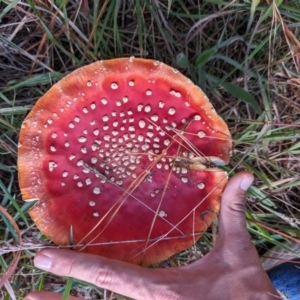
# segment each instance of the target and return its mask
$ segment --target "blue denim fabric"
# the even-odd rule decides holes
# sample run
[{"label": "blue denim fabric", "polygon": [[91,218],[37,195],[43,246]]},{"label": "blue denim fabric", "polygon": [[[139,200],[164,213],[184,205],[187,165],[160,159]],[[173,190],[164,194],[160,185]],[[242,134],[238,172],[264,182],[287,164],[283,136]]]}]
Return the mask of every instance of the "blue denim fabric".
[{"label": "blue denim fabric", "polygon": [[299,263],[295,263],[287,262],[273,268],[267,272],[275,288],[286,296],[290,300],[300,300],[300,260]]}]

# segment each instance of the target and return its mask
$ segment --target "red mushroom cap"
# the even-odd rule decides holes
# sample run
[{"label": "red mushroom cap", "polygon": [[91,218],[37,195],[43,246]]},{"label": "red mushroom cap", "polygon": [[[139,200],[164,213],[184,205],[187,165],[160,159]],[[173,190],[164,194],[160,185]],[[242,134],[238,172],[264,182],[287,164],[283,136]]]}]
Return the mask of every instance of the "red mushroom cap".
[{"label": "red mushroom cap", "polygon": [[[18,162],[20,186],[24,201],[39,200],[29,213],[39,229],[56,244],[66,246],[72,242],[75,250],[101,255],[142,265],[156,263],[192,245],[207,228],[215,217],[219,209],[221,194],[227,181],[227,173],[214,166],[228,163],[231,149],[231,137],[225,122],[218,116],[204,93],[188,79],[176,70],[158,61],[133,58],[121,58],[97,62],[76,70],[54,85],[35,105],[23,123],[20,134]],[[74,235],[70,242],[70,230]]]}]

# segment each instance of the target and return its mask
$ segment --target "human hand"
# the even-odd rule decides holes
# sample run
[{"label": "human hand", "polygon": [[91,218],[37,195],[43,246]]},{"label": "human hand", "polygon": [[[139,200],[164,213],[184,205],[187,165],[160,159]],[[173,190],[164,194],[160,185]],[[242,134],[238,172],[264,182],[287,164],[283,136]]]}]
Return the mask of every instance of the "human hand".
[{"label": "human hand", "polygon": [[[219,234],[214,248],[207,255],[190,265],[176,268],[160,269],[150,269],[119,261],[97,256],[75,252],[70,250],[52,249],[43,250],[36,255],[34,262],[36,267],[63,276],[70,276],[91,283],[95,285],[135,299],[155,299],[164,300],[187,299],[191,300],[195,299],[218,300],[222,299],[249,300],[281,299],[272,285],[267,275],[262,268],[258,255],[247,231],[245,216],[245,192],[253,181],[253,176],[246,172],[240,172],[229,181],[223,193],[219,221]],[[61,295],[48,292],[34,292],[27,295],[24,300],[56,300],[61,299]],[[70,300],[80,299],[71,296]]]}]

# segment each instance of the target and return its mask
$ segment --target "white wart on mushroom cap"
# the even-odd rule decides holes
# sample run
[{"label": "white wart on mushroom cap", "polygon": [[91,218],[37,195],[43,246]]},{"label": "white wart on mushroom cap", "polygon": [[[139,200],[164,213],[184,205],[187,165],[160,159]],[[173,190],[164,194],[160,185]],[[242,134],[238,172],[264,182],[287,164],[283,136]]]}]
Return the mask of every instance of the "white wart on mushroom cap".
[{"label": "white wart on mushroom cap", "polygon": [[[158,262],[192,245],[207,228],[218,212],[221,194],[227,180],[226,172],[208,165],[207,161],[228,164],[231,147],[230,133],[224,121],[218,116],[204,93],[188,79],[174,69],[157,61],[133,58],[122,58],[97,62],[74,71],[56,84],[38,101],[23,123],[20,134],[18,162],[20,186],[24,200],[39,199],[38,203],[29,212],[39,229],[50,239],[58,245],[70,245],[70,231],[72,227],[74,249],[144,265]],[[86,246],[75,246],[79,243]]]}]

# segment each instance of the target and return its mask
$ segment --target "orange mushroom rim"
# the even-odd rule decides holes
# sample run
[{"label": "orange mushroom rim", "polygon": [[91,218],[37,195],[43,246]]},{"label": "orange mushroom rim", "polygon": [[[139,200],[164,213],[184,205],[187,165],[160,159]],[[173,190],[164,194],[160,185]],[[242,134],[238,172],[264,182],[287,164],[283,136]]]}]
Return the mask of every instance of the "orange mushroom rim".
[{"label": "orange mushroom rim", "polygon": [[77,69],[54,85],[37,102],[22,124],[19,140],[18,157],[19,183],[24,201],[39,200],[28,212],[39,230],[57,245],[68,246],[73,243],[74,250],[100,255],[141,265],[157,263],[190,246],[201,237],[218,213],[222,192],[227,182],[227,173],[217,166],[229,163],[232,141],[227,125],[216,112],[204,93],[187,78],[175,69],[157,61],[132,57],[99,61]]}]

